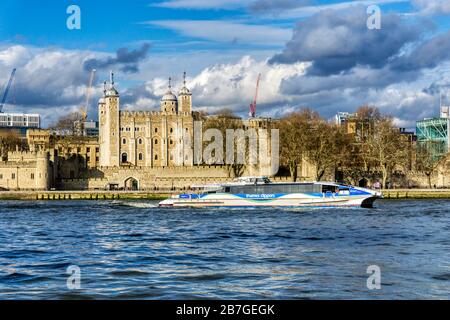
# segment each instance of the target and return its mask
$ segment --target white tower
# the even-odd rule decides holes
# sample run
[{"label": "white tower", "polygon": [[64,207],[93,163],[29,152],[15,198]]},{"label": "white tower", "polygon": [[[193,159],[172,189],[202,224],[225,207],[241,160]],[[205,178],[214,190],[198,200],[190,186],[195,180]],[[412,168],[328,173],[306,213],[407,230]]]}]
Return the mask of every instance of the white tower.
[{"label": "white tower", "polygon": [[184,72],[183,77],[183,87],[180,89],[179,94],[179,112],[192,112],[192,94],[186,86],[186,72]]},{"label": "white tower", "polygon": [[106,81],[104,84],[104,97],[99,100],[99,132],[100,154],[100,166],[120,166],[120,150],[119,146],[120,136],[120,126],[119,107],[120,109],[119,94],[114,85],[114,73],[111,71],[110,80],[110,85],[107,90]]}]

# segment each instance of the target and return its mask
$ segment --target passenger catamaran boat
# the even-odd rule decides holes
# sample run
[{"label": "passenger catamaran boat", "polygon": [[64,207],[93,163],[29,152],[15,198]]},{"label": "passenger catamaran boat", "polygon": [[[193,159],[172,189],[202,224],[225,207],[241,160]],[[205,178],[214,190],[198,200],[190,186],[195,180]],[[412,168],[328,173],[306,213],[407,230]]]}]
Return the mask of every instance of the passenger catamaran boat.
[{"label": "passenger catamaran boat", "polygon": [[359,187],[356,187],[329,182],[274,183],[273,183],[266,177],[241,177],[230,183],[208,185],[202,186],[193,186],[200,192],[189,194],[184,194],[174,195],[170,198],[158,203],[162,207],[281,207],[353,207],[358,206],[368,208],[372,207],[375,200],[382,197],[381,192]]}]

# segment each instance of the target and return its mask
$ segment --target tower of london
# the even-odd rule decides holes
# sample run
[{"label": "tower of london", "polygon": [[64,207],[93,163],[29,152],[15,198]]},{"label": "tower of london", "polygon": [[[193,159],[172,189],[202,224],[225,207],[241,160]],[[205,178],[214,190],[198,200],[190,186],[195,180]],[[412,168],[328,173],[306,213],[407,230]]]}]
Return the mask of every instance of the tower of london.
[{"label": "tower of london", "polygon": [[160,111],[130,111],[120,110],[120,96],[115,87],[114,76],[111,74],[110,84],[104,83],[104,95],[99,101],[98,107],[99,115],[99,126],[100,166],[105,167],[131,166],[150,167],[164,167],[193,166],[192,151],[190,146],[185,145],[186,136],[192,137],[195,114],[192,110],[192,95],[186,84],[186,74],[184,74],[183,86],[178,93],[178,97],[173,93],[170,78],[167,92],[160,98]]}]

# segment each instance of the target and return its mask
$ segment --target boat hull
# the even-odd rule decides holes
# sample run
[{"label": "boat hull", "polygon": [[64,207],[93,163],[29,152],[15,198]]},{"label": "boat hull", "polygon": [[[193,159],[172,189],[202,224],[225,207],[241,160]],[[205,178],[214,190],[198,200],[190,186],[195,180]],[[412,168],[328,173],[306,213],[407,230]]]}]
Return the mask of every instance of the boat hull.
[{"label": "boat hull", "polygon": [[265,199],[257,198],[258,199],[226,194],[215,194],[214,196],[208,195],[203,197],[175,198],[166,199],[158,204],[162,207],[192,207],[196,208],[213,207],[301,207],[357,207],[372,208],[375,200],[380,197],[375,195],[359,196],[343,196],[329,197],[315,196],[299,195],[293,194]]}]

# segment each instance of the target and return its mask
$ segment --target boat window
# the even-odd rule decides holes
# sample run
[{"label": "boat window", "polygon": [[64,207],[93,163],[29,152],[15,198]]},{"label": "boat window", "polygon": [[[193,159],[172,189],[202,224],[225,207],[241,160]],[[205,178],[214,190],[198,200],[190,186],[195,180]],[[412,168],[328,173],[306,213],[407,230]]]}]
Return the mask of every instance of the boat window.
[{"label": "boat window", "polygon": [[232,186],[230,192],[234,194],[276,194],[299,193],[322,193],[321,185],[317,185],[310,183],[312,184],[268,184],[258,185],[236,186]]},{"label": "boat window", "polygon": [[325,193],[330,192],[335,193],[337,188],[337,186],[333,185],[322,185],[322,193]]}]

